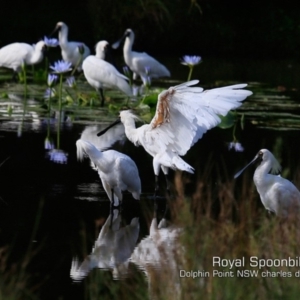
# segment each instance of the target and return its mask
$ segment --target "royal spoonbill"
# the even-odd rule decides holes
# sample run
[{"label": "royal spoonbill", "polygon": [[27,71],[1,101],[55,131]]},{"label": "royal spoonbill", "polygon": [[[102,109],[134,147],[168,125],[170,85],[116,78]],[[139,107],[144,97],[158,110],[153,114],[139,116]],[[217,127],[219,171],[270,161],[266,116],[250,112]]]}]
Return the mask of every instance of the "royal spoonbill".
[{"label": "royal spoonbill", "polygon": [[0,67],[4,67],[12,69],[15,73],[20,72],[23,64],[28,65],[33,65],[38,63],[42,61],[44,51],[46,47],[44,41],[40,41],[36,44],[32,45],[25,43],[13,43],[5,46],[0,49]]},{"label": "royal spoonbill", "polygon": [[191,87],[200,81],[194,80],[170,88],[162,92],[158,96],[158,100],[155,115],[150,124],[144,125],[138,128],[135,127],[135,122],[138,118],[129,110],[121,111],[119,119],[104,130],[98,133],[100,135],[116,124],[121,121],[124,124],[126,137],[137,146],[142,145],[147,152],[153,156],[153,165],[156,185],[155,190],[155,196],[158,189],[158,176],[161,168],[166,176],[168,173],[168,169],[181,170],[193,173],[194,169],[181,158],[202,136],[208,130],[218,125],[221,121],[218,115],[226,115],[229,110],[239,107],[244,99],[253,93],[243,89],[248,84],[239,84],[203,91],[202,87]]},{"label": "royal spoonbill", "polygon": [[63,22],[58,22],[53,32],[59,31],[59,35],[58,36],[59,40],[59,44],[61,48],[61,52],[63,60],[72,63],[72,66],[77,68],[78,71],[81,71],[82,67],[82,62],[89,54],[90,56],[90,50],[84,43],[80,42],[72,41],[68,41],[68,26]]},{"label": "royal spoonbill", "polygon": [[112,48],[118,48],[123,39],[125,39],[125,41],[123,49],[123,53],[125,62],[134,74],[134,80],[139,75],[146,86],[147,77],[153,78],[166,77],[170,77],[170,72],[167,68],[145,52],[138,52],[132,51],[132,48],[134,41],[135,36],[133,31],[131,29],[127,29],[124,34],[120,40],[113,44]]},{"label": "royal spoonbill", "polygon": [[82,160],[85,154],[91,159],[98,171],[98,173],[104,188],[110,200],[113,207],[122,203],[122,191],[128,190],[136,200],[140,200],[141,184],[138,169],[135,163],[131,158],[124,154],[114,150],[100,151],[94,145],[89,142],[80,139],[76,141],[77,151],[77,159]]},{"label": "royal spoonbill", "polygon": [[265,149],[261,149],[250,163],[235,175],[234,178],[237,178],[247,167],[256,162],[259,163],[254,173],[253,179],[261,200],[267,211],[275,213],[278,217],[287,217],[293,213],[300,214],[300,193],[293,183],[279,175],[281,168],[280,164],[269,150]]},{"label": "royal spoonbill", "polygon": [[83,62],[82,68],[86,79],[87,79],[88,83],[98,91],[99,91],[101,99],[101,106],[104,107],[104,100],[103,89],[105,88],[118,89],[123,92],[128,96],[132,96],[132,92],[131,88],[127,82],[128,78],[124,75],[119,72],[113,65],[105,61],[103,58],[105,58],[105,52],[109,42],[103,41],[99,41],[96,46],[96,55],[91,55],[86,58]]}]

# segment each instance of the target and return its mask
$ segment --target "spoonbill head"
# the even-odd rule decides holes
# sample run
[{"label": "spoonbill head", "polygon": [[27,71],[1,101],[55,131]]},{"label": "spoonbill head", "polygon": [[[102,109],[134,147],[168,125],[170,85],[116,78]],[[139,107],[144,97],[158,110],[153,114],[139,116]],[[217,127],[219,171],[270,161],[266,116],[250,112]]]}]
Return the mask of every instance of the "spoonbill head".
[{"label": "spoonbill head", "polygon": [[28,65],[33,65],[38,63],[42,61],[44,52],[46,48],[44,41],[40,41],[36,44],[32,45],[25,43],[13,43],[5,46],[0,49],[0,66],[12,69],[15,72],[19,72],[23,64]]},{"label": "spoonbill head", "polygon": [[[138,118],[130,110],[122,111],[119,119],[114,124],[120,121],[124,124],[125,129],[125,133],[128,139],[137,146],[140,145],[153,157],[153,165],[156,182],[156,192],[158,189],[158,176],[161,168],[166,176],[168,173],[168,169],[180,170],[193,173],[194,169],[180,157],[186,154],[189,149],[199,140],[206,131],[218,125],[221,121],[218,115],[226,115],[230,109],[234,109],[240,106],[245,98],[253,93],[243,89],[248,84],[238,84],[204,91],[199,87],[191,87],[200,81],[194,80],[170,88],[160,93],[159,95],[155,114],[150,124],[146,124],[136,129],[135,122]],[[97,134],[102,134],[112,126]]]},{"label": "spoonbill head", "polygon": [[281,168],[280,164],[269,150],[265,149],[261,149],[250,163],[235,175],[234,178],[237,178],[247,167],[256,162],[259,163],[254,173],[253,179],[261,200],[265,208],[270,212],[272,212],[281,217],[287,217],[294,213],[299,214],[300,210],[300,193],[293,183],[279,175]]},{"label": "spoonbill head", "polygon": [[102,59],[105,58],[105,52],[107,48],[108,44],[106,41],[99,41],[96,46],[96,56],[92,55],[88,56],[84,61],[82,67],[85,77],[90,85],[96,89],[100,93],[101,101],[101,106],[104,107],[104,98],[103,89],[109,88],[112,89],[117,89],[123,92],[128,96],[132,96],[132,92],[131,88],[127,82],[128,78],[122,74],[111,64]]},{"label": "spoonbill head", "polygon": [[109,43],[107,41],[103,40],[104,41],[100,41],[96,44],[95,49],[96,54],[95,56],[100,59],[105,60],[106,55],[109,45]]},{"label": "spoonbill head", "polygon": [[82,62],[89,54],[90,56],[90,49],[82,42],[72,41],[68,41],[68,32],[69,30],[67,25],[63,22],[58,22],[52,34],[57,31],[59,32],[58,36],[59,40],[59,44],[61,48],[61,52],[63,60],[72,63],[72,66],[77,68],[78,72],[82,70]]},{"label": "spoonbill head", "polygon": [[76,143],[78,160],[82,160],[86,154],[96,167],[104,189],[106,192],[111,202],[112,206],[121,204],[123,198],[122,191],[128,190],[136,200],[140,200],[141,187],[141,183],[138,170],[136,164],[129,156],[114,150],[109,150],[102,152],[89,142],[80,139]]},{"label": "spoonbill head", "polygon": [[135,35],[132,29],[127,29],[121,39],[114,43],[112,47],[114,48],[118,48],[122,41],[125,39],[125,41],[123,49],[123,53],[125,62],[134,74],[134,79],[136,79],[137,75],[140,76],[145,85],[148,77],[153,78],[166,77],[170,77],[170,71],[163,65],[151,56],[144,52],[138,52],[132,51],[132,47],[134,42]]}]

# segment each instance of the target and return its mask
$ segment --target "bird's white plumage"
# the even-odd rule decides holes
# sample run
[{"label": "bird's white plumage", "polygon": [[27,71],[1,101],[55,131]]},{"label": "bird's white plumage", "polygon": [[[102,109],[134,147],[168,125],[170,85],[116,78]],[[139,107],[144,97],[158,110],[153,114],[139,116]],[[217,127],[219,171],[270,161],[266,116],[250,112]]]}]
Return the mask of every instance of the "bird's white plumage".
[{"label": "bird's white plumage", "polygon": [[[128,190],[136,200],[140,200],[141,187],[141,183],[137,167],[133,160],[129,156],[114,150],[110,150],[102,152],[89,142],[80,139],[76,142],[77,150],[77,157],[81,161],[86,153],[97,168],[100,179],[107,194],[110,200],[114,200],[114,204],[119,204],[119,201],[122,201],[122,191]],[[114,199],[112,199],[112,189],[114,193]]]},{"label": "bird's white plumage", "polygon": [[96,56],[92,55],[88,56],[84,61],[82,66],[84,74],[87,80],[91,86],[98,90],[100,89],[109,88],[114,89],[118,89],[126,94],[126,95],[131,96],[132,94],[131,88],[127,82],[128,78],[122,74],[111,64],[102,59],[105,57],[104,49],[104,45],[103,47],[105,41],[102,41],[97,44],[96,49]]},{"label": "bird's white plumage", "polygon": [[12,69],[16,72],[19,72],[23,63],[26,65],[31,65],[39,63],[43,58],[43,49],[45,48],[45,44],[43,41],[39,41],[37,44],[31,45],[24,43],[13,43],[5,46],[0,49],[0,66]]},{"label": "bird's white plumage", "polygon": [[131,29],[127,29],[123,35],[126,36],[124,45],[123,49],[123,53],[125,62],[135,75],[139,75],[142,79],[144,83],[148,75],[152,78],[166,77],[170,77],[170,71],[163,65],[151,56],[144,52],[138,52],[132,51],[132,48],[134,41],[135,36],[133,31]]},{"label": "bird's white plumage", "polygon": [[[86,57],[90,55],[90,50],[84,43],[75,41],[68,41],[68,32],[69,30],[67,25],[63,22],[58,22],[56,26],[57,30],[59,29],[59,34],[58,36],[59,40],[59,44],[61,48],[61,53],[63,60],[71,63],[73,67],[77,66],[77,70],[81,72],[82,66],[82,62]],[[79,51],[79,47],[83,47],[84,51],[84,52],[81,57],[81,55]],[[82,59],[81,63],[78,62]]]},{"label": "bird's white plumage", "polygon": [[154,173],[158,175],[160,167],[167,173],[167,168],[177,169],[193,173],[193,168],[181,159],[180,156],[185,155],[188,150],[200,139],[205,132],[219,124],[221,120],[218,115],[226,115],[229,110],[239,107],[244,99],[253,93],[247,90],[241,89],[247,86],[246,84],[240,84],[204,91],[199,87],[190,87],[196,84],[199,80],[194,80],[168,89],[159,94],[155,115],[150,124],[144,125],[136,129],[135,126],[135,118],[132,112],[128,110],[120,112],[120,118],[125,127],[125,131],[127,138],[136,145],[142,145],[147,152],[153,156]]},{"label": "bird's white plumage", "polygon": [[103,40],[101,41],[100,41],[96,44],[95,49],[96,54],[95,56],[100,59],[105,60],[105,59],[107,48],[109,45],[109,43],[107,41]]},{"label": "bird's white plumage", "polygon": [[293,183],[286,179],[278,175],[271,174],[280,172],[280,166],[278,162],[274,156],[270,151],[266,149],[261,149],[255,158],[261,159],[261,162],[255,170],[253,179],[262,202],[265,208],[270,211],[281,217],[287,217],[290,215],[296,213],[298,216],[300,212],[300,193]]},{"label": "bird's white plumage", "polygon": [[[122,271],[124,266],[126,268],[129,259],[137,242],[140,227],[138,218],[133,218],[130,224],[123,226],[121,224],[122,218],[120,212],[115,209],[111,213],[102,227],[101,230],[90,255],[88,255],[80,265],[77,258],[73,258],[70,273],[71,278],[74,280],[79,281],[86,277],[93,268],[113,269],[114,274],[118,275],[119,271]],[[119,277],[115,276],[113,277],[116,279]]]},{"label": "bird's white plumage", "polygon": [[[180,237],[183,231],[182,228],[175,227],[174,225],[167,225],[166,219],[162,219],[158,224],[156,216],[151,223],[149,235],[144,237],[135,248],[129,261],[135,265],[144,272],[148,282],[149,295],[156,295],[150,298],[155,299],[157,294],[158,282],[164,282],[163,289],[164,297],[161,298],[177,300],[184,298],[182,288],[181,279],[178,275],[186,256],[186,251],[180,241]],[[166,280],[165,274],[168,274],[168,280]],[[201,281],[198,282],[202,285]]]},{"label": "bird's white plumage", "polygon": [[110,130],[105,134],[99,137],[96,135],[100,130],[104,129],[107,125],[103,124],[98,124],[100,125],[90,125],[85,127],[81,134],[80,139],[87,141],[91,143],[98,149],[106,149],[110,148],[115,144],[117,143],[122,145],[125,143],[126,139],[125,130],[123,124],[119,124]]}]

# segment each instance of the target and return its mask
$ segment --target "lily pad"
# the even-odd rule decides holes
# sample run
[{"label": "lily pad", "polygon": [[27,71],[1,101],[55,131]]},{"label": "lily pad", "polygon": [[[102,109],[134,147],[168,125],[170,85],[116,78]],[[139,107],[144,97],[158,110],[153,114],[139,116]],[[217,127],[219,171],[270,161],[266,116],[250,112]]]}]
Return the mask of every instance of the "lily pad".
[{"label": "lily pad", "polygon": [[142,104],[146,104],[150,106],[151,107],[156,107],[158,96],[158,94],[154,93],[153,94],[147,95],[142,102],[144,103]]},{"label": "lily pad", "polygon": [[234,124],[236,120],[236,114],[234,112],[230,111],[227,115],[223,117],[224,116],[219,116],[221,120],[221,123],[217,126],[223,129],[231,128]]}]

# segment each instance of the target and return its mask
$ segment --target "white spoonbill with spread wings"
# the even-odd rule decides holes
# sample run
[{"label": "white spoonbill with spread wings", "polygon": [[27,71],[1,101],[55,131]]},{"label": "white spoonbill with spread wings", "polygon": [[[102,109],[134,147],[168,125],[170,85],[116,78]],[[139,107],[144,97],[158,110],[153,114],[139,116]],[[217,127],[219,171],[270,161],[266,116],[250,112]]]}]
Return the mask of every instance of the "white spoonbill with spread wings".
[{"label": "white spoonbill with spread wings", "polygon": [[256,162],[260,162],[254,173],[254,182],[264,207],[270,212],[272,212],[281,217],[287,217],[293,213],[300,214],[300,193],[293,183],[277,174],[281,171],[281,166],[272,153],[266,149],[261,149],[251,162],[233,177],[236,178],[249,166]]},{"label": "white spoonbill with spread wings", "polygon": [[[59,44],[61,48],[61,52],[63,60],[71,63],[73,67],[77,67],[77,71],[81,71],[82,67],[82,62],[89,54],[90,56],[90,50],[84,43],[80,42],[72,41],[68,41],[68,32],[69,30],[67,25],[63,22],[58,22],[55,27],[54,32],[59,31],[58,37],[59,39]],[[81,55],[80,51],[84,52]]]},{"label": "white spoonbill with spread wings", "polygon": [[32,45],[25,43],[13,43],[5,46],[0,49],[0,67],[4,67],[8,68],[13,69],[14,72],[20,72],[22,64],[29,65],[33,65],[38,63],[42,61],[44,51],[46,47],[44,41],[40,41],[36,44]]},{"label": "white spoonbill with spread wings", "polygon": [[118,89],[123,92],[128,96],[132,96],[132,92],[131,88],[127,82],[128,78],[124,75],[119,72],[113,65],[109,63],[104,60],[105,54],[106,49],[109,44],[105,41],[99,41],[96,46],[96,55],[91,55],[87,57],[84,61],[82,66],[85,77],[91,86],[95,88],[100,93],[101,101],[101,106],[104,107],[104,100],[103,89],[106,88]]},{"label": "white spoonbill with spread wings", "polygon": [[124,34],[120,40],[113,44],[112,48],[118,48],[123,39],[125,40],[123,51],[124,58],[125,62],[134,74],[134,79],[136,79],[136,76],[139,75],[143,81],[144,85],[147,81],[147,77],[153,78],[166,77],[170,77],[170,71],[163,65],[151,56],[144,52],[138,52],[132,51],[132,48],[134,41],[135,36],[133,31],[131,29],[127,29]]},{"label": "white spoonbill with spread wings", "polygon": [[89,157],[96,167],[104,189],[106,192],[112,204],[112,206],[121,204],[123,196],[121,191],[127,190],[131,193],[134,199],[140,200],[141,187],[141,183],[137,167],[134,161],[129,156],[114,150],[108,150],[103,152],[99,150],[91,143],[80,139],[76,141],[77,151],[77,159],[82,160],[85,154]]},{"label": "white spoonbill with spread wings", "polygon": [[161,168],[166,176],[169,168],[176,170],[176,169],[193,173],[194,169],[181,158],[202,136],[208,130],[218,125],[221,121],[218,115],[225,116],[229,110],[239,107],[244,99],[253,93],[243,89],[248,84],[239,84],[203,91],[202,87],[191,87],[200,81],[194,80],[170,88],[160,93],[158,99],[155,115],[150,124],[144,125],[138,128],[135,127],[135,121],[138,118],[129,110],[121,111],[119,120],[114,123],[98,134],[100,135],[114,125],[121,121],[124,124],[126,137],[137,146],[142,145],[147,152],[153,156],[153,166],[156,179],[156,192],[158,189],[158,176]]}]

